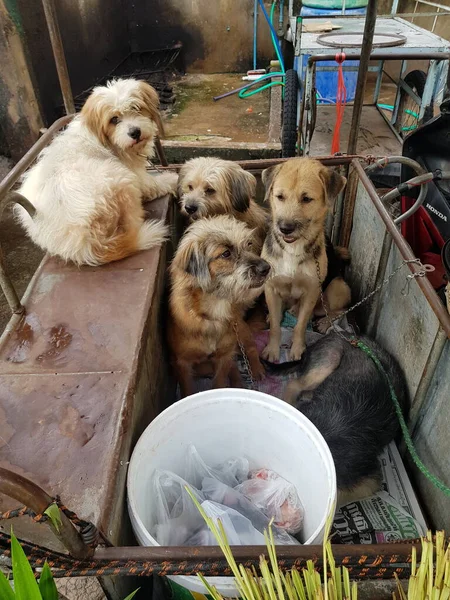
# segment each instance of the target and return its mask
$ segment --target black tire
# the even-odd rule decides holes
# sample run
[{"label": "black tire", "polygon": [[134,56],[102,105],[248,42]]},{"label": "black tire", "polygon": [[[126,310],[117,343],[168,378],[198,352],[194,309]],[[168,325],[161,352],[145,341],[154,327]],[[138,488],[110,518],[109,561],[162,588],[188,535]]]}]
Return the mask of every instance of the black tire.
[{"label": "black tire", "polygon": [[[402,87],[400,91],[400,99],[397,119],[395,127],[401,137],[405,137],[418,126],[418,119],[406,112],[408,109],[418,113],[420,108]],[[426,73],[420,70],[414,70],[407,74],[403,81],[416,93],[419,98],[422,98],[426,82],[427,77]],[[433,116],[426,113],[424,116],[423,123],[429,120]]]},{"label": "black tire", "polygon": [[283,107],[282,138],[282,158],[288,158],[296,155],[297,135],[297,108],[299,84],[297,70],[291,69],[286,71],[285,76],[284,96]]}]

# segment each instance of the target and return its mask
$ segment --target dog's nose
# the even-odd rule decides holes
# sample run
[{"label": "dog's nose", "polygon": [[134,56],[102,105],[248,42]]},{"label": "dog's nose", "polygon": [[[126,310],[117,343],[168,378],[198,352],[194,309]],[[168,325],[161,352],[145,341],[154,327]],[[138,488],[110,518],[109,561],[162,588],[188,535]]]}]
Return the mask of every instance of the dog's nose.
[{"label": "dog's nose", "polygon": [[268,274],[270,270],[270,265],[264,260],[262,259],[258,261],[258,262],[255,266],[256,275],[265,276]]},{"label": "dog's nose", "polygon": [[197,210],[198,209],[197,205],[193,204],[186,204],[185,207],[184,206],[186,212],[190,215],[194,214]]},{"label": "dog's nose", "polygon": [[295,228],[295,223],[288,221],[283,220],[278,222],[278,226],[282,234],[288,235],[294,232]]},{"label": "dog's nose", "polygon": [[135,140],[139,140],[141,136],[141,129],[138,127],[133,127],[129,129],[128,133],[129,137],[130,137]]}]

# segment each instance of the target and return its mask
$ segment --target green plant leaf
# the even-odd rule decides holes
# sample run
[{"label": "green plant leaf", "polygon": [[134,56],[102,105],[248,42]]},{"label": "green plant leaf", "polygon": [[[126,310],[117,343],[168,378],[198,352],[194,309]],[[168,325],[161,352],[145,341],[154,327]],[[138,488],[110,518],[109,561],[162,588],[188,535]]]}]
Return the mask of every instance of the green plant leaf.
[{"label": "green plant leaf", "polygon": [[35,579],[32,569],[24,552],[16,537],[11,532],[11,542],[12,566],[15,594],[15,600],[42,600],[38,585]]},{"label": "green plant leaf", "polygon": [[0,573],[0,596],[1,600],[15,600],[15,595],[13,590],[12,589],[8,580],[1,570]]},{"label": "green plant leaf", "polygon": [[141,588],[139,588],[133,592],[124,599],[125,600],[131,600],[139,590]]},{"label": "green plant leaf", "polygon": [[39,590],[42,596],[42,600],[58,600],[59,596],[52,574],[47,562],[46,562],[42,571],[39,582]]},{"label": "green plant leaf", "polygon": [[58,533],[59,533],[62,525],[60,510],[56,503],[52,503],[44,512],[45,515],[48,516]]}]

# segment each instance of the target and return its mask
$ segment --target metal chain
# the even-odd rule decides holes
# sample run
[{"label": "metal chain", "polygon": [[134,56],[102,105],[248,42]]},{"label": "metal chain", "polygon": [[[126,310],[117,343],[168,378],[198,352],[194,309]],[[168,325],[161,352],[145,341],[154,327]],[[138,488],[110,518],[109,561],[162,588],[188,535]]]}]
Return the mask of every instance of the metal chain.
[{"label": "metal chain", "polygon": [[[320,266],[316,257],[315,261],[317,274],[319,283],[321,301],[326,317],[330,324],[337,333],[341,333],[334,326],[335,321],[339,320],[347,315],[370,299],[386,285],[390,282],[393,277],[406,265],[411,264],[415,264],[422,269],[421,270],[407,275],[407,282],[401,292],[405,296],[409,291],[409,286],[412,279],[426,276],[426,273],[435,269],[430,265],[423,265],[419,259],[403,260],[398,267],[373,290],[362,299],[334,318],[330,318],[324,299],[322,287],[322,283],[320,277]],[[406,294],[404,292],[406,288]]]},{"label": "metal chain", "polygon": [[236,321],[233,321],[232,325],[235,333],[236,338],[242,357],[247,374],[250,380],[251,389],[255,389],[255,384],[251,367],[243,344],[240,339],[238,331],[238,326]]}]

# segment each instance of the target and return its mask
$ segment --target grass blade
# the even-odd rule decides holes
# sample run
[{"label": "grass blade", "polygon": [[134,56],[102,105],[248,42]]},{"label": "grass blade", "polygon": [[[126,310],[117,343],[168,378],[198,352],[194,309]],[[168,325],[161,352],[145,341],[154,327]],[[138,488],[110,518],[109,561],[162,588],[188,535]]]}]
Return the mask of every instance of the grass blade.
[{"label": "grass blade", "polygon": [[137,589],[127,596],[124,600],[130,600],[136,595],[140,588]]},{"label": "grass blade", "polygon": [[47,562],[46,562],[40,576],[39,583],[39,590],[43,600],[58,600],[59,596],[51,571]]},{"label": "grass blade", "polygon": [[44,515],[48,516],[53,525],[58,533],[59,533],[62,526],[62,522],[61,518],[60,509],[56,503],[52,503],[44,512]]},{"label": "grass blade", "polygon": [[15,600],[15,595],[13,590],[12,589],[8,580],[2,571],[0,571],[0,598],[3,600]]},{"label": "grass blade", "polygon": [[28,560],[23,550],[16,537],[11,532],[11,543],[12,565],[13,577],[14,581],[15,597],[16,600],[42,600],[39,588]]}]

